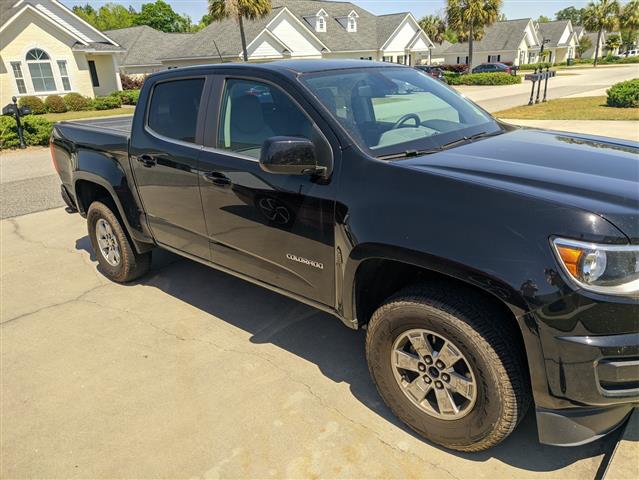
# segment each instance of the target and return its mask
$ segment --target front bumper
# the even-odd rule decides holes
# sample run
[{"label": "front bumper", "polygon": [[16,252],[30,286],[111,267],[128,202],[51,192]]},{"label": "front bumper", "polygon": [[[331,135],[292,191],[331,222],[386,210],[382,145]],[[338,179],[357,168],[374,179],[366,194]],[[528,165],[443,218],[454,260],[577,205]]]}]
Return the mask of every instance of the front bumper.
[{"label": "front bumper", "polygon": [[535,392],[536,412],[540,441],[547,444],[569,446],[584,444],[597,439],[618,427],[639,403],[639,301],[635,299],[594,298],[577,293],[536,313],[539,335],[544,357],[547,384],[545,393],[539,394],[538,387]]}]

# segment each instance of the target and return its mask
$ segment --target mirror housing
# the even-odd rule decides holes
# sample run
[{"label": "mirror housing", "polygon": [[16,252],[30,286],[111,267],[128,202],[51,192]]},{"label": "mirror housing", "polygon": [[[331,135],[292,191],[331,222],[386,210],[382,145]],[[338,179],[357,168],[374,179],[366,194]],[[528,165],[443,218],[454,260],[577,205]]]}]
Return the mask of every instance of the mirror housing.
[{"label": "mirror housing", "polygon": [[262,146],[259,162],[262,170],[266,172],[275,174],[298,175],[324,175],[327,171],[326,167],[317,166],[317,158],[314,144],[308,139],[296,137],[276,136],[266,139]]}]

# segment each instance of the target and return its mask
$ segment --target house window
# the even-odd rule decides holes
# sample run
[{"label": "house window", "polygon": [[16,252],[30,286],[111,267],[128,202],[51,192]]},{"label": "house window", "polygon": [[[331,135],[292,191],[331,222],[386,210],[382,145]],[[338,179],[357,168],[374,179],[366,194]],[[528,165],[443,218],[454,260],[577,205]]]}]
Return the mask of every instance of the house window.
[{"label": "house window", "polygon": [[382,59],[383,63],[384,62],[392,63],[393,61],[393,56],[383,56]]},{"label": "house window", "polygon": [[357,27],[356,18],[352,17],[349,17],[348,20],[348,29],[347,27],[348,32],[355,32],[357,31]]},{"label": "house window", "polygon": [[19,94],[25,94],[27,93],[25,81],[23,75],[22,69],[21,62],[11,62],[13,73],[15,78],[18,91]]},{"label": "house window", "polygon": [[488,58],[488,63],[493,63],[500,62],[500,55],[489,55]]},{"label": "house window", "polygon": [[67,64],[66,60],[58,60],[57,63],[61,78],[64,91],[70,91],[71,87],[67,68]]},{"label": "house window", "polygon": [[56,86],[49,55],[42,50],[37,48],[29,51],[26,56],[26,59],[35,92],[43,92],[56,91]]},{"label": "house window", "polygon": [[459,56],[457,58],[457,64],[468,64],[468,56],[463,57]]},{"label": "house window", "polygon": [[535,63],[535,60],[536,56],[535,52],[528,52],[528,63],[530,64]]},{"label": "house window", "polygon": [[326,23],[324,17],[320,16],[317,20],[317,31],[320,32],[325,32],[326,30]]},{"label": "house window", "polygon": [[370,60],[374,59],[370,56],[368,57],[360,57],[360,60]]},{"label": "house window", "polygon": [[95,62],[94,60],[88,60],[88,64],[92,83],[93,88],[94,87],[99,87],[100,85],[96,67]]}]

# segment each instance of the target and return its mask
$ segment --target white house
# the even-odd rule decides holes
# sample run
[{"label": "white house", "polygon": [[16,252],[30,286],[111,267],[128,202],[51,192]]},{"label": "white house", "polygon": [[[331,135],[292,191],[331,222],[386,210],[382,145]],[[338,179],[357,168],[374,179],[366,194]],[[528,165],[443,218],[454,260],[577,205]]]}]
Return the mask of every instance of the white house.
[{"label": "white house", "polygon": [[[486,29],[483,38],[473,43],[473,67],[482,63],[499,62],[509,63],[516,65],[539,62],[543,47],[544,55],[553,63],[563,62],[570,58],[574,58],[578,41],[578,34],[574,31],[570,21],[557,21],[539,24],[529,18],[496,22]],[[435,52],[440,63],[453,64],[468,64],[468,42],[462,42],[446,46],[443,44],[441,49],[435,48]]]},{"label": "white house", "polygon": [[[586,31],[584,27],[579,26],[575,28],[575,33],[578,39],[588,38],[591,44],[591,45],[581,56],[582,59],[594,59],[595,57],[598,34],[597,32],[590,32]],[[607,38],[607,32],[603,31],[601,36],[599,40],[599,58],[604,57],[607,53],[605,46]]]},{"label": "white house", "polygon": [[12,96],[36,95],[43,97],[53,94],[63,94],[73,91],[92,97],[106,95],[121,88],[116,55],[124,50],[113,40],[87,23],[57,0],[0,0],[0,107],[9,103]]},{"label": "white house", "polygon": [[[412,14],[407,12],[389,15],[376,16],[352,3],[312,0],[274,0],[272,12],[263,19],[244,22],[249,60],[255,62],[274,60],[311,58],[322,59],[346,58],[380,60],[405,64],[429,63],[429,50],[433,45]],[[126,49],[119,56],[120,69],[126,74],[144,74],[163,69],[196,64],[241,61],[242,55],[239,28],[234,18],[215,22],[199,32],[192,34],[167,34],[145,27],[135,27],[104,32]]]}]

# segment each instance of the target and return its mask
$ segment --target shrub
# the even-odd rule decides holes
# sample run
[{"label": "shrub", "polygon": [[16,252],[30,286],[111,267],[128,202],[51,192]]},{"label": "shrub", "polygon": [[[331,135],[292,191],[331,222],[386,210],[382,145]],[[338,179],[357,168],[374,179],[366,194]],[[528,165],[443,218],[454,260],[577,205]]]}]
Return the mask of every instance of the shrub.
[{"label": "shrub", "polygon": [[639,63],[639,56],[636,56],[632,57],[623,57],[616,61],[615,63],[624,64],[635,63]]},{"label": "shrub", "polygon": [[540,62],[542,63],[528,64],[522,64],[518,66],[519,71],[520,70],[533,70],[540,67],[544,68],[551,67],[552,67],[552,64],[548,62]]},{"label": "shrub", "polygon": [[25,143],[30,146],[41,145],[48,145],[54,123],[43,118],[30,115],[24,117],[22,121],[24,129]]},{"label": "shrub", "polygon": [[105,97],[98,97],[93,100],[91,105],[93,109],[98,110],[104,110],[115,109],[121,107],[122,101],[116,96],[107,96]]},{"label": "shrub", "polygon": [[78,93],[71,92],[65,95],[64,100],[67,110],[72,111],[80,111],[87,110],[90,106],[92,100]]},{"label": "shrub", "polygon": [[143,85],[146,78],[145,76],[131,76],[120,74],[120,77],[123,90],[137,90],[141,89]]},{"label": "shrub", "polygon": [[517,84],[521,83],[522,79],[520,76],[502,72],[496,73],[481,73],[453,76],[447,76],[450,85],[504,85]]},{"label": "shrub", "polygon": [[63,113],[67,111],[67,108],[63,98],[58,95],[51,95],[46,98],[44,103],[46,108],[47,112],[52,113]]},{"label": "shrub", "polygon": [[0,116],[0,149],[14,148],[19,146],[19,139],[17,133],[17,127],[15,119],[11,116]]},{"label": "shrub", "polygon": [[464,64],[445,64],[438,67],[442,69],[442,70],[450,72],[461,73],[465,73],[468,69],[468,65]]},{"label": "shrub", "polygon": [[613,107],[620,107],[624,108],[639,107],[639,79],[634,79],[615,84],[611,88],[607,90],[607,105]]},{"label": "shrub", "polygon": [[33,96],[26,96],[20,98],[18,103],[20,107],[25,106],[30,108],[32,114],[37,115],[46,113],[46,108],[44,103],[39,97]]},{"label": "shrub", "polygon": [[[42,145],[48,145],[54,123],[43,118],[32,115],[29,115],[22,118],[22,123],[24,130],[25,143],[29,146]],[[14,148],[19,146],[19,138],[17,132],[16,120],[12,117],[4,116],[0,118],[0,149]]]},{"label": "shrub", "polygon": [[118,97],[121,101],[122,105],[136,105],[140,94],[140,90],[126,90],[122,91],[117,91],[112,93],[111,96]]}]

